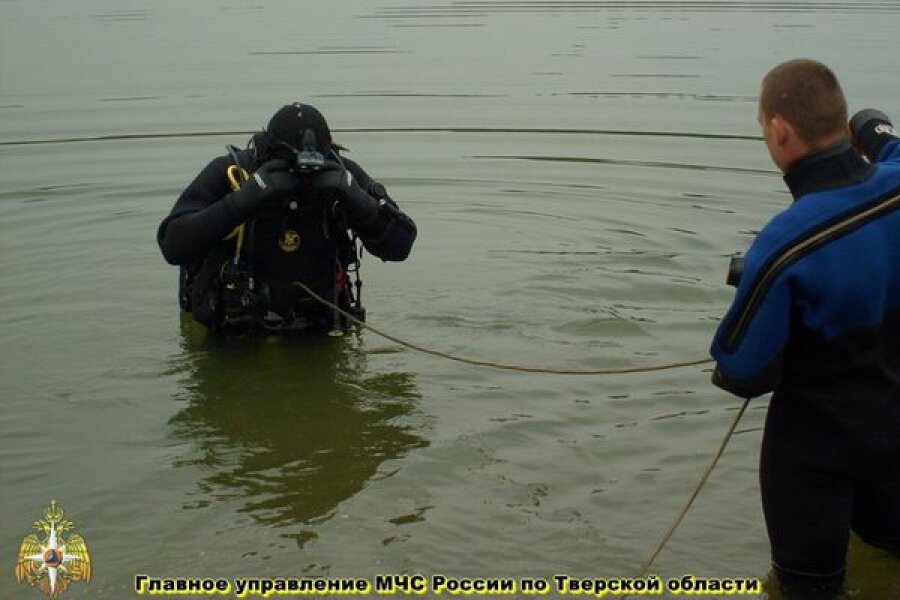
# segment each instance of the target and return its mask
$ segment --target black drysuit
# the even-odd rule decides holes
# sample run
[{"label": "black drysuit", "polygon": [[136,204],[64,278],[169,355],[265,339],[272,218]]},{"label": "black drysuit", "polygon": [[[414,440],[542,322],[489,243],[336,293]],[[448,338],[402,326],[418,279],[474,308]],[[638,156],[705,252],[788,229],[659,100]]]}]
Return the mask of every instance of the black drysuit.
[{"label": "black drysuit", "polygon": [[[229,283],[225,272],[232,267],[236,238],[224,240],[243,220],[220,201],[233,191],[226,172],[234,163],[229,155],[214,158],[181,194],[170,213],[159,226],[157,238],[164,257],[169,263],[182,266],[179,296],[182,308],[193,312],[196,319],[213,328],[235,321],[264,322],[273,328],[295,329],[324,323],[332,315],[293,284],[300,281],[327,299],[337,298],[344,305],[350,291],[346,281],[347,269],[352,267],[356,259],[348,231],[356,234],[368,252],[386,261],[402,261],[408,256],[417,233],[415,223],[399,210],[381,185],[372,180],[358,164],[346,158],[341,160],[362,188],[379,203],[378,218],[364,224],[349,222],[341,208],[340,198],[315,190],[310,181],[314,174],[302,180],[296,194],[264,205],[247,222],[244,235],[244,256],[241,277],[246,281],[248,268],[253,288],[253,306],[246,309],[247,315],[224,316],[222,289]],[[241,164],[249,164],[249,157],[240,152]]]}]

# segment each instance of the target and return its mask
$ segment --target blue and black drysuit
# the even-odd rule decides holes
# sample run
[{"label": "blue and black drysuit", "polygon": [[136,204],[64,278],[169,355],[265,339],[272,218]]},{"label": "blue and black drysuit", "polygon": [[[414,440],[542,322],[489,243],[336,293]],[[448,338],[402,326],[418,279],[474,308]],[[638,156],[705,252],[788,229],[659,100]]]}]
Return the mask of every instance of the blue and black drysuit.
[{"label": "blue and black drysuit", "polygon": [[866,540],[900,554],[900,139],[881,139],[870,163],[845,141],[794,163],[784,178],[795,201],[763,228],[749,249],[735,299],[714,337],[711,352],[717,363],[712,382],[745,399],[773,391],[766,423],[760,463],[761,491],[774,565],[782,575],[842,578],[850,529]]}]

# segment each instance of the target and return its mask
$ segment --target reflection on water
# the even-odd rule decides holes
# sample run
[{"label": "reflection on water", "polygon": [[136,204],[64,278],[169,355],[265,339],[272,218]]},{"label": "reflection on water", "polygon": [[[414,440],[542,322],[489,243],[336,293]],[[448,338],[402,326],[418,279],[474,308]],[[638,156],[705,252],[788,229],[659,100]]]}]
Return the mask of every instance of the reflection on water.
[{"label": "reflection on water", "polygon": [[[364,356],[349,338],[277,339],[215,339],[182,315],[183,353],[174,360],[184,367],[187,406],[170,419],[174,437],[192,442],[193,452],[176,460],[176,467],[198,466],[205,474],[187,508],[201,508],[215,501],[237,502],[237,511],[247,513],[259,523],[274,525],[310,524],[329,519],[337,505],[363,489],[385,460],[400,458],[412,449],[428,446],[426,441],[399,420],[410,413],[419,398],[411,374],[399,372],[363,377]],[[298,541],[314,535],[308,532],[299,536]]]}]

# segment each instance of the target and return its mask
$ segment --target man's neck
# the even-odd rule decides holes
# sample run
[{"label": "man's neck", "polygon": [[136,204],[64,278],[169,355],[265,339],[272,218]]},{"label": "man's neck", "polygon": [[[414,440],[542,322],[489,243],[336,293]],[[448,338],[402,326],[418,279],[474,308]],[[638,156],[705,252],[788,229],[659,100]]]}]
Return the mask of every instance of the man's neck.
[{"label": "man's neck", "polygon": [[792,163],[784,177],[785,181],[795,200],[812,193],[846,186],[862,182],[870,176],[874,169],[850,144],[848,139],[842,136],[829,145],[820,146]]}]

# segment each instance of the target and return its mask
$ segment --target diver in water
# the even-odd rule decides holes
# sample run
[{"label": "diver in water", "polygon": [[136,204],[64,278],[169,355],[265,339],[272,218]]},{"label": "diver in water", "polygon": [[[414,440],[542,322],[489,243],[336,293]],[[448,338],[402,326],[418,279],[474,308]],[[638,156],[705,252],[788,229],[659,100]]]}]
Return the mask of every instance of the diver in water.
[{"label": "diver in water", "polygon": [[328,124],[320,112],[310,105],[295,103],[279,108],[263,131],[253,136],[246,150],[228,147],[229,154],[214,158],[182,193],[168,216],[160,223],[157,238],[164,257],[171,264],[180,266],[179,306],[210,330],[235,329],[274,332],[339,329],[348,325],[338,314],[312,298],[298,283],[361,319],[365,316],[361,301],[358,239],[368,252],[386,261],[404,261],[408,255],[417,234],[415,223],[399,209],[381,184],[370,178],[358,164],[340,154],[344,149],[333,141]]},{"label": "diver in water", "polygon": [[760,458],[761,493],[775,574],[785,589],[823,599],[839,589],[844,577],[847,548],[851,529],[867,542],[900,556],[900,235],[900,140],[886,115],[872,108],[857,113],[848,124],[846,101],[834,73],[820,62],[796,59],[775,67],[763,79],[757,114],[765,142],[795,201],[761,230],[746,255],[734,302],[718,328],[710,351],[717,362],[712,382],[737,396],[751,398],[774,390],[768,411]]}]

